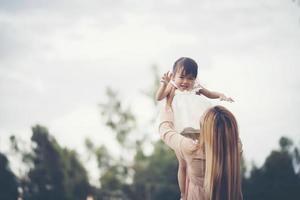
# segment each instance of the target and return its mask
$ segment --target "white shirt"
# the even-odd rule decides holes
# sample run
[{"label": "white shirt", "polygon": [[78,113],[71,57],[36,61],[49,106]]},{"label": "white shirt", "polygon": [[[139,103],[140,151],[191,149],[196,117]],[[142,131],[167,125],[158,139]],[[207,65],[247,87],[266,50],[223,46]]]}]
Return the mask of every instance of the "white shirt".
[{"label": "white shirt", "polygon": [[187,91],[183,91],[177,90],[175,91],[175,95],[172,104],[172,106],[174,114],[174,122],[175,130],[180,133],[184,128],[190,127],[196,129],[200,130],[200,118],[202,115],[211,105],[208,98],[202,95],[196,95],[196,91],[198,91],[201,87],[197,86],[192,89],[193,90]]}]

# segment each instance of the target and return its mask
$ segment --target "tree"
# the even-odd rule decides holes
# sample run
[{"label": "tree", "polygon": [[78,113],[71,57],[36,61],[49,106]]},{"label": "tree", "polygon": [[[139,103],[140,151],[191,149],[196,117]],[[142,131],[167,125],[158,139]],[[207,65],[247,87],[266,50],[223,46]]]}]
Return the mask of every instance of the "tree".
[{"label": "tree", "polygon": [[7,158],[4,154],[0,153],[0,199],[11,200],[16,200],[18,197],[18,181],[16,177],[9,167],[9,163]]},{"label": "tree", "polygon": [[261,168],[253,167],[251,174],[248,180],[246,180],[246,189],[244,193],[245,199],[261,200],[266,199],[279,200],[289,198],[287,199],[294,200],[299,199],[300,193],[300,182],[299,175],[296,174],[293,163],[294,155],[292,149],[292,142],[289,138],[282,137],[279,142],[280,144],[280,150],[275,150],[267,157],[265,162]]},{"label": "tree", "polygon": [[[149,156],[145,156],[143,150],[144,139],[132,141],[128,140],[131,134],[138,131],[135,116],[128,107],[126,108],[116,92],[109,88],[107,90],[108,102],[101,104],[101,112],[104,122],[112,131],[114,133],[122,151],[128,153],[129,149],[131,154],[135,154],[135,158],[133,163],[122,156],[117,160],[108,155],[108,149],[103,146],[96,148],[94,146],[91,142],[87,142],[88,149],[94,148],[94,151],[97,158],[99,169],[103,172],[100,179],[101,183],[101,188],[102,194],[107,197],[112,197],[116,194],[120,194],[118,197],[134,199],[144,199],[148,200],[153,199],[175,199],[180,196],[177,181],[177,160],[174,153],[165,145],[159,141],[154,143],[154,152]],[[155,91],[159,82],[158,78],[157,67],[153,66],[153,71],[155,82],[151,90],[144,92],[147,96],[152,98],[154,104],[155,104],[154,97]],[[155,120],[152,120],[148,123],[153,124]],[[144,133],[139,132],[140,135]],[[127,180],[133,180],[128,182]]]},{"label": "tree", "polygon": [[126,145],[128,134],[136,127],[136,121],[135,117],[128,106],[126,109],[124,106],[121,102],[118,96],[118,93],[110,88],[107,88],[106,92],[108,99],[107,103],[100,104],[101,112],[102,117],[105,124],[106,125],[115,133],[116,137],[117,140],[122,147],[125,147]]},{"label": "tree", "polygon": [[142,199],[149,200],[153,199],[162,200],[169,200],[178,199],[180,195],[177,179],[177,175],[178,165],[177,159],[173,151],[168,147],[160,141],[157,141],[154,146],[154,152],[149,156],[145,156],[141,150],[136,154],[134,167],[135,173],[132,186],[131,186],[133,195],[131,198],[135,200]]},{"label": "tree", "polygon": [[59,200],[66,199],[67,197],[66,189],[64,183],[65,174],[62,167],[63,161],[59,153],[58,145],[54,139],[48,134],[48,130],[46,128],[39,125],[37,125],[32,128],[33,134],[31,138],[32,142],[34,143],[33,148],[33,156],[32,162],[34,167],[29,171],[28,176],[27,186],[25,189],[24,199],[29,199],[36,200],[41,199],[47,200],[55,199]]},{"label": "tree", "polygon": [[99,169],[101,173],[101,177],[99,178],[101,185],[100,193],[101,193],[103,199],[108,198],[117,198],[126,199],[127,197],[125,190],[128,192],[128,180],[130,180],[132,175],[131,171],[132,171],[130,162],[127,158],[129,154],[133,154],[135,151],[135,142],[128,140],[129,136],[133,130],[136,130],[136,120],[134,115],[129,107],[125,107],[119,98],[118,93],[110,88],[107,88],[106,94],[108,98],[107,102],[100,104],[102,118],[105,125],[108,126],[114,135],[118,143],[121,150],[121,155],[117,158],[110,155],[108,150],[106,146],[102,144],[99,148],[94,146],[91,141],[86,141],[86,145],[90,152],[93,152],[96,157],[98,164]]},{"label": "tree", "polygon": [[75,151],[71,151],[67,149],[61,148],[54,138],[50,135],[45,127],[37,125],[32,128],[33,134],[31,138],[33,149],[32,155],[30,156],[33,167],[29,171],[28,176],[23,179],[24,199],[36,200],[41,199],[45,200],[49,199],[50,200],[54,199],[58,200],[75,199],[85,199],[89,192],[90,188],[86,171],[78,159]]},{"label": "tree", "polygon": [[64,184],[65,182],[66,193],[68,194],[68,198],[71,200],[78,200],[85,199],[90,192],[91,194],[91,187],[88,181],[88,176],[86,170],[81,163],[78,158],[76,151],[64,148],[62,151],[63,165],[64,173],[65,177]]}]

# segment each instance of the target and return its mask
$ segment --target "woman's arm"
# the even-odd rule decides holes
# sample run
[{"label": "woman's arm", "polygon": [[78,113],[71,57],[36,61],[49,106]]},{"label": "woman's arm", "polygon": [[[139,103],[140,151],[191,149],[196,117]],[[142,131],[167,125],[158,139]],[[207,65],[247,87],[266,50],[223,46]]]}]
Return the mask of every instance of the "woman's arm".
[{"label": "woman's arm", "polygon": [[175,94],[175,90],[176,88],[172,86],[170,90],[170,92],[167,96],[166,102],[165,106],[161,109],[160,117],[159,132],[161,139],[170,147],[174,150],[178,152],[180,152],[180,150],[179,146],[181,142],[184,137],[176,132],[174,128],[174,115],[172,107],[172,102]]},{"label": "woman's arm", "polygon": [[181,141],[184,137],[176,132],[174,128],[174,118],[172,109],[167,107],[162,109],[161,113],[159,129],[159,133],[161,138],[164,142],[165,143],[174,150],[176,151],[180,151],[179,146],[181,142]]}]

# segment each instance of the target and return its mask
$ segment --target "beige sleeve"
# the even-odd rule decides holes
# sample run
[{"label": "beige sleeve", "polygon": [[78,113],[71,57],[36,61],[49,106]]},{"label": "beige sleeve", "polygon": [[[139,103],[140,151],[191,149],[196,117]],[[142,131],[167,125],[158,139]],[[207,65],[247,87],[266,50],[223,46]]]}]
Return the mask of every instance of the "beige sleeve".
[{"label": "beige sleeve", "polygon": [[185,153],[182,152],[190,152],[194,150],[195,146],[194,142],[190,139],[183,136],[175,131],[174,126],[174,117],[172,109],[170,109],[162,108],[160,116],[159,131],[160,136],[163,141],[170,147],[175,151],[184,159],[183,156]]}]

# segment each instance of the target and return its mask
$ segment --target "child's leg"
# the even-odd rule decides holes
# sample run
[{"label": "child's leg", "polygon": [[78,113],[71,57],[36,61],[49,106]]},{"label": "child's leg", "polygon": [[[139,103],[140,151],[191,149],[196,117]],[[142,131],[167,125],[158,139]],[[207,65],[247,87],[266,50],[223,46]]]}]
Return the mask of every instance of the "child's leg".
[{"label": "child's leg", "polygon": [[185,193],[185,189],[186,175],[186,164],[184,160],[176,153],[176,156],[178,160],[179,165],[178,166],[178,182],[181,194],[181,197],[182,199]]}]

